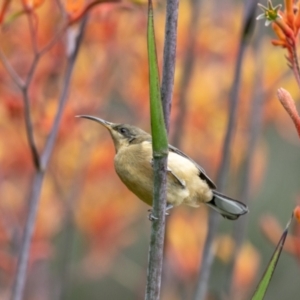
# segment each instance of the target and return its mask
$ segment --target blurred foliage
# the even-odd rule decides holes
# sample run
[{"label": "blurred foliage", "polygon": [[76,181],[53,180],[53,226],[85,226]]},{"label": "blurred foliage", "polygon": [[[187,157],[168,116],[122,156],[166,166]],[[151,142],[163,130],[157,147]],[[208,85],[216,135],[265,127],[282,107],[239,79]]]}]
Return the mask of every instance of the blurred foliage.
[{"label": "blurred foliage", "polygon": [[[29,278],[27,282],[26,299],[142,299],[144,291],[150,227],[147,217],[147,207],[125,188],[115,174],[113,166],[114,149],[108,133],[96,124],[73,118],[77,114],[89,113],[114,122],[131,123],[149,131],[148,76],[146,41],[147,8],[143,1],[127,1],[94,6],[90,13],[85,38],[74,71],[69,98],[60,127],[59,135],[43,187],[42,195],[30,257]],[[270,242],[280,230],[280,222],[286,220],[300,195],[299,185],[300,167],[298,139],[293,125],[276,98],[276,89],[282,85],[291,92],[297,104],[299,100],[297,85],[287,67],[281,49],[272,47],[269,36],[262,33],[263,27],[258,26],[255,37],[263,35],[259,42],[248,49],[243,70],[239,115],[232,155],[232,164],[228,194],[237,196],[247,147],[249,112],[255,89],[261,89],[263,97],[263,125],[257,146],[252,172],[249,228],[235,268],[233,285],[237,291],[237,299],[246,299],[258,280],[263,269],[262,262],[267,262],[274,247]],[[227,117],[228,93],[231,87],[241,25],[242,1],[203,1],[194,53],[196,59],[192,79],[188,86],[187,101],[188,108],[182,139],[182,150],[202,165],[213,179],[220,161],[223,138]],[[0,299],[6,299],[10,293],[23,226],[27,213],[28,196],[33,172],[33,165],[25,133],[22,96],[5,69],[0,65],[0,284]],[[173,210],[168,218],[162,300],[191,299],[207,228],[207,208],[191,209],[181,207]],[[44,55],[35,74],[29,91],[35,138],[39,149],[43,147],[55,114],[65,63],[65,35]],[[26,16],[22,11],[21,1],[10,1],[3,14],[4,0],[0,4],[1,28],[0,37],[2,50],[17,73],[24,78],[33,57],[30,32]],[[80,11],[84,1],[22,1],[35,6],[38,46],[43,47],[58,31],[61,24],[61,13],[57,3],[61,3],[71,17]],[[299,267],[295,262],[294,251],[292,257],[283,254],[266,299],[296,299],[299,293],[298,287]],[[226,274],[226,265],[232,252],[231,222],[224,220],[215,244],[218,260],[214,266],[210,286],[212,300],[221,295]],[[178,113],[178,83],[182,75],[184,54],[192,1],[181,1],[179,11],[177,63],[170,131],[170,141],[176,133],[172,129]],[[155,1],[155,22],[159,60],[161,64],[164,29],[165,1]],[[263,80],[254,87],[256,69],[261,71]]]}]

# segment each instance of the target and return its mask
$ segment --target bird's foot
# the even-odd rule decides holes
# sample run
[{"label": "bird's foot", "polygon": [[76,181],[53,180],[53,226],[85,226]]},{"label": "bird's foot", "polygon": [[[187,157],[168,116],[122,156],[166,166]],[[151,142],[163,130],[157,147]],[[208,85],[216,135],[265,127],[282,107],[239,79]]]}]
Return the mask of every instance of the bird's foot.
[{"label": "bird's foot", "polygon": [[[152,209],[149,209],[148,212],[149,212],[148,219],[151,221],[158,220],[158,217],[154,216],[152,212]],[[169,211],[174,207],[172,204],[167,204],[165,212],[165,215],[168,216],[170,215]]]},{"label": "bird's foot", "polygon": [[151,222],[155,220],[158,220],[158,217],[155,217],[152,212],[152,209],[149,209],[148,211],[149,213],[148,218]]},{"label": "bird's foot", "polygon": [[168,216],[170,215],[169,211],[174,207],[172,204],[167,204],[165,212],[165,215]]}]

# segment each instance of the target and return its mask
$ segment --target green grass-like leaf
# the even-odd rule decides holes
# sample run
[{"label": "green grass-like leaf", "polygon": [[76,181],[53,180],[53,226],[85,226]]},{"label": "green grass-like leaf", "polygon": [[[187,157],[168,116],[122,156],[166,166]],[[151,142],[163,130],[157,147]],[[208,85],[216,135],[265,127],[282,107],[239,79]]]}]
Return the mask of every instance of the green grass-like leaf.
[{"label": "green grass-like leaf", "polygon": [[260,282],[259,283],[257,288],[252,298],[252,300],[260,300],[264,299],[266,292],[272,278],[274,272],[285,242],[288,232],[289,227],[293,217],[293,214],[292,216],[287,224],[285,229],[278,243],[265,272]]},{"label": "green grass-like leaf", "polygon": [[155,36],[153,16],[153,9],[152,2],[153,1],[149,0],[148,19],[148,30],[147,34],[148,48],[149,72],[150,100],[151,123],[151,127],[153,143],[153,149],[154,155],[166,155],[168,150],[168,145],[167,134],[163,114],[163,109],[162,105],[161,96],[160,83],[156,49]]}]

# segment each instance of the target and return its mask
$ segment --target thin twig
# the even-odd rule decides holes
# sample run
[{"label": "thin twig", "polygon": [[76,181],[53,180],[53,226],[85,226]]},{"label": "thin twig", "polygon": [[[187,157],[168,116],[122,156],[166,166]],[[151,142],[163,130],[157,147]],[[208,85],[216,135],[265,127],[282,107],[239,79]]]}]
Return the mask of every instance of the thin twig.
[{"label": "thin twig", "polygon": [[37,55],[38,53],[37,35],[37,27],[38,19],[36,15],[35,14],[34,10],[28,10],[30,11],[26,11],[27,17],[28,20],[30,33],[32,46],[34,55]]},{"label": "thin twig", "polygon": [[[261,53],[261,47],[262,31],[257,38],[254,46],[257,59],[255,75],[254,76],[255,80],[253,89],[254,91],[253,96],[253,100],[249,117],[249,136],[247,148],[245,155],[245,160],[241,185],[241,190],[240,197],[247,206],[250,197],[251,187],[250,177],[253,166],[253,162],[257,140],[258,140],[262,120],[263,106],[264,100],[262,88],[263,70],[263,59]],[[225,287],[225,293],[230,296],[229,299],[236,299],[233,293],[232,287],[234,273],[234,269],[237,257],[244,240],[245,235],[248,223],[249,215],[247,214],[234,223],[232,236],[233,236],[235,247],[234,251],[232,255],[232,259],[229,265],[227,274],[228,274]]]},{"label": "thin twig", "polygon": [[195,56],[194,52],[195,48],[196,40],[198,36],[198,23],[200,19],[200,11],[202,0],[190,0],[192,16],[191,16],[188,29],[187,45],[184,56],[183,63],[183,68],[182,75],[180,79],[179,88],[179,95],[178,99],[179,113],[178,113],[174,123],[174,133],[172,141],[172,144],[180,149],[180,145],[183,135],[185,122],[187,110],[187,100],[186,98],[188,90],[189,83],[191,79],[195,63]]},{"label": "thin twig", "polygon": [[18,263],[16,276],[13,287],[11,300],[21,300],[23,297],[23,293],[25,285],[27,267],[29,256],[29,251],[31,243],[31,239],[33,234],[35,221],[37,212],[40,195],[43,181],[44,177],[44,171],[38,170],[35,175],[33,180],[31,193],[30,198],[29,212],[28,213],[23,239],[20,251]]},{"label": "thin twig", "polygon": [[54,120],[53,125],[45,146],[44,151],[41,157],[41,165],[44,170],[46,168],[50,158],[54,146],[63,112],[63,109],[67,100],[68,95],[69,91],[71,78],[74,66],[82,39],[83,39],[84,31],[87,21],[87,15],[85,15],[82,20],[78,34],[75,41],[72,49],[68,56],[68,60],[62,92],[60,97],[58,106],[57,113]]},{"label": "thin twig", "polygon": [[[252,34],[255,20],[255,13],[257,2],[257,0],[248,0],[245,5],[245,10],[243,18],[243,25],[235,70],[234,80],[231,91],[230,98],[229,115],[225,138],[224,141],[222,153],[222,159],[216,182],[219,190],[224,190],[229,169],[232,145],[235,131],[238,108],[239,93],[241,77],[241,72],[244,55],[247,45]],[[209,218],[208,231],[203,252],[201,263],[202,263],[195,295],[194,300],[204,300],[207,294],[209,277],[210,277],[211,267],[214,259],[213,242],[216,235],[220,219],[219,215],[215,211],[210,211]]]},{"label": "thin twig", "polygon": [[27,137],[32,156],[35,168],[38,170],[40,169],[40,158],[35,141],[34,136],[33,124],[32,121],[30,111],[30,106],[28,94],[28,89],[26,88],[24,89],[23,90],[24,109],[24,113],[25,123]]},{"label": "thin twig", "polygon": [[164,114],[165,124],[168,132],[169,130],[170,116],[174,82],[175,65],[176,57],[177,33],[178,11],[179,0],[168,0],[167,3],[166,12],[165,35],[164,50],[163,63],[162,78],[161,93],[162,101],[164,108]]},{"label": "thin twig", "polygon": [[56,43],[60,37],[64,34],[67,29],[69,25],[68,22],[64,22],[61,26],[56,32],[55,34],[49,42],[40,50],[39,55],[41,56],[50,50]]},{"label": "thin twig", "polygon": [[76,59],[83,36],[84,29],[87,21],[87,17],[84,17],[81,23],[78,36],[77,36],[73,51],[68,57],[68,63],[64,83],[64,87],[61,95],[57,113],[50,135],[41,158],[41,167],[35,174],[30,200],[28,217],[26,222],[23,239],[17,269],[17,274],[14,282],[11,300],[21,300],[23,297],[23,293],[25,285],[27,268],[29,255],[30,246],[33,234],[36,217],[44,175],[54,144],[58,132],[58,128],[62,114],[62,111],[67,98],[70,83],[71,75]]},{"label": "thin twig", "polygon": [[25,88],[23,88],[28,90],[28,88],[32,80],[34,73],[35,72],[41,56],[39,53],[36,53],[34,57],[28,72],[25,82]]},{"label": "thin twig", "polygon": [[7,58],[0,48],[0,59],[3,65],[7,72],[10,76],[15,84],[16,84],[18,88],[22,89],[23,88],[25,84],[21,77],[20,77],[11,65],[7,59]]}]

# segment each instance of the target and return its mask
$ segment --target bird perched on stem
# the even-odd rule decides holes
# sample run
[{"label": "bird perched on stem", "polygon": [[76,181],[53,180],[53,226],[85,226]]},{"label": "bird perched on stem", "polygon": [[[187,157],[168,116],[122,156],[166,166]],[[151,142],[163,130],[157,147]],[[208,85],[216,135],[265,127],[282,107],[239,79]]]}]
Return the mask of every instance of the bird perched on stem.
[{"label": "bird perched on stem", "polygon": [[[226,219],[234,220],[248,212],[247,206],[241,202],[228,197],[216,191],[216,186],[210,178],[206,174],[203,168],[182,152],[169,144],[167,179],[167,210],[182,203],[194,207],[198,207],[202,202],[217,211]],[[138,197],[147,204],[151,206],[153,194],[152,141],[151,135],[139,128],[128,124],[115,124],[93,116],[85,115],[79,115],[78,117],[89,119],[97,122],[107,128],[113,140],[116,152],[114,160],[115,169],[122,182]]]}]

